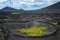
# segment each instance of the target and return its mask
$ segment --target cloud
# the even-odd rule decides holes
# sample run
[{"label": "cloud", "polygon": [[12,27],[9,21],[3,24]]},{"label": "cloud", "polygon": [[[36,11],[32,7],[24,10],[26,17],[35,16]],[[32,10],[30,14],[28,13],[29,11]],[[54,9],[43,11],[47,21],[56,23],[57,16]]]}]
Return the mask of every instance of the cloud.
[{"label": "cloud", "polygon": [[[24,9],[24,10],[34,10],[34,9],[40,9],[48,6],[53,4],[57,2],[60,1],[60,0],[0,0],[0,10],[2,8],[8,6],[16,9]],[[9,2],[7,3],[7,1]],[[2,2],[3,4],[1,4]],[[6,2],[6,3],[5,3]]]},{"label": "cloud", "polygon": [[8,1],[6,0],[0,0],[0,3]]},{"label": "cloud", "polygon": [[0,0],[0,9],[2,9],[7,6],[8,2],[8,0]]},{"label": "cloud", "polygon": [[2,9],[7,6],[6,2],[5,4],[0,4],[0,9]]}]

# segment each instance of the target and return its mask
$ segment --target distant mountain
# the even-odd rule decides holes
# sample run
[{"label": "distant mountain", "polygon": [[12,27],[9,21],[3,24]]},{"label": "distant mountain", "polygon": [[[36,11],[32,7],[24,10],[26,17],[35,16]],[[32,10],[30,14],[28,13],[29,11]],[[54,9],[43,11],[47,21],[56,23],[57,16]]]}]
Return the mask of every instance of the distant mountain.
[{"label": "distant mountain", "polygon": [[26,13],[60,13],[60,2],[58,2],[54,4],[44,8],[37,10],[32,10],[28,11],[20,9],[18,10],[10,7],[6,7],[0,10],[0,12],[11,12],[16,11]]},{"label": "distant mountain", "polygon": [[38,13],[60,13],[60,2],[58,2],[54,4],[44,8],[37,10],[32,11],[34,10],[32,10],[27,12]]},{"label": "distant mountain", "polygon": [[59,2],[57,3],[56,3],[50,6],[46,7],[48,9],[60,9],[60,2]]},{"label": "distant mountain", "polygon": [[59,2],[57,3],[56,3],[52,5],[45,8],[41,9],[40,10],[45,13],[60,13],[60,2]]},{"label": "distant mountain", "polygon": [[19,10],[9,7],[6,7],[2,9],[1,8],[0,12],[9,12],[18,11],[20,12],[25,11],[21,9]]}]

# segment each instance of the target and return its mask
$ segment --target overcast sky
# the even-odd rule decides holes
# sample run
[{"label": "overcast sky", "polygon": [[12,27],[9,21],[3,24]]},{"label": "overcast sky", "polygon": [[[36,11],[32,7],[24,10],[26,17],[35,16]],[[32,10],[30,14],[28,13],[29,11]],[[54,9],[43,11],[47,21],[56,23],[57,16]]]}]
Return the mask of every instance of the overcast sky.
[{"label": "overcast sky", "polygon": [[30,10],[34,10],[43,8],[53,4],[59,1],[60,1],[60,0],[0,0],[0,9],[1,9],[7,6],[17,9]]}]

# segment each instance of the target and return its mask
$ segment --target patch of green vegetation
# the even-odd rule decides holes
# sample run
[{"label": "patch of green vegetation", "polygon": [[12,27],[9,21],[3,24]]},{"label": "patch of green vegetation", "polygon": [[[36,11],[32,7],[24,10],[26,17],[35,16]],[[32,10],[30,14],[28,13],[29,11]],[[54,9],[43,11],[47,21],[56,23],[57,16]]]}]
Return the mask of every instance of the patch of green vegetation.
[{"label": "patch of green vegetation", "polygon": [[45,32],[47,29],[47,27],[32,27],[30,28],[25,29],[23,28],[24,29],[19,29],[18,32],[25,34],[29,36],[41,36],[47,33]]}]

